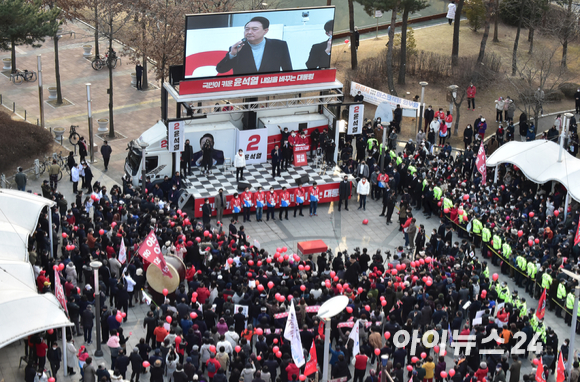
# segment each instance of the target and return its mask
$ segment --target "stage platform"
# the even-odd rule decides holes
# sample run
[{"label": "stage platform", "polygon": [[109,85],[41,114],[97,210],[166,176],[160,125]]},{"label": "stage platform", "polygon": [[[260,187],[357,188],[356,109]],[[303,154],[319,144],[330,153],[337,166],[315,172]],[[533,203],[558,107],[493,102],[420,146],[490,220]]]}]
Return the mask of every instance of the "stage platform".
[{"label": "stage platform", "polygon": [[[338,166],[324,170],[313,168],[309,165],[298,167],[291,166],[287,171],[281,171],[281,177],[272,177],[272,167],[269,162],[260,164],[250,164],[245,167],[244,174],[245,182],[251,184],[251,191],[255,193],[260,185],[265,192],[272,186],[277,193],[285,186],[291,194],[292,208],[294,199],[293,190],[298,187],[297,181],[303,176],[307,175],[309,179],[303,186],[308,189],[316,181],[319,192],[319,203],[323,203],[338,200],[338,186],[344,175]],[[213,198],[218,194],[218,189],[223,188],[228,204],[224,214],[230,214],[229,201],[235,192],[244,192],[239,190],[235,177],[235,167],[222,171],[222,165],[212,169],[212,175],[202,175],[199,168],[193,169],[193,175],[188,177],[184,180],[185,189],[189,192],[194,199],[196,217],[201,217],[201,206],[205,198],[210,198],[210,204],[214,202]]]}]

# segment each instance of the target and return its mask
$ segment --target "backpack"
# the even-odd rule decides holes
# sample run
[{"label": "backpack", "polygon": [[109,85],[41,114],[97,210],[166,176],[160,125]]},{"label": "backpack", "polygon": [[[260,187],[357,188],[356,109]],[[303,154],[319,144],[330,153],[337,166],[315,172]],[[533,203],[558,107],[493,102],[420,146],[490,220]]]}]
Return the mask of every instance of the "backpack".
[{"label": "backpack", "polygon": [[214,363],[210,361],[209,361],[207,365],[207,369],[208,373],[215,373],[216,371],[216,367]]}]

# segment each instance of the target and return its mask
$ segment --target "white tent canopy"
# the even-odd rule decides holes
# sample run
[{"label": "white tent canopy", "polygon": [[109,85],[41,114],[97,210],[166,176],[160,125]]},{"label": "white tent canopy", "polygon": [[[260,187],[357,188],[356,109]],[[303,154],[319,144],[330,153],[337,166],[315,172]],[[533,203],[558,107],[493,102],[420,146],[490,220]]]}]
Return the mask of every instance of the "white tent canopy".
[{"label": "white tent canopy", "polygon": [[[39,196],[19,191],[0,189],[0,313],[0,348],[31,334],[53,328],[72,325],[53,294],[41,294],[37,292],[34,270],[28,259],[27,245],[28,241],[28,236],[34,232],[40,213],[45,206],[53,206],[55,203]],[[53,281],[54,275],[49,278]]]},{"label": "white tent canopy", "polygon": [[580,201],[580,160],[563,150],[561,162],[558,162],[559,151],[560,149],[558,144],[551,141],[543,140],[537,140],[529,142],[519,142],[513,141],[500,146],[487,160],[487,167],[494,167],[503,163],[509,163],[518,167],[528,179],[540,184],[550,181],[556,181],[562,184],[568,191],[570,196],[577,201]]}]

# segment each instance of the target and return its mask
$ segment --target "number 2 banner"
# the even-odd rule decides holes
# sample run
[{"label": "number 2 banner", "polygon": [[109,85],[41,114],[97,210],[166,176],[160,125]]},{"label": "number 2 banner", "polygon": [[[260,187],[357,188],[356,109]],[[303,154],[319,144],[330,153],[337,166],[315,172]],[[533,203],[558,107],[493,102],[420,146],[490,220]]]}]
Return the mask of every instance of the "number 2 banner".
[{"label": "number 2 banner", "polygon": [[255,164],[267,162],[267,160],[268,129],[264,128],[259,129],[245,130],[238,130],[237,139],[237,147],[236,152],[241,149],[245,153],[246,164]]}]

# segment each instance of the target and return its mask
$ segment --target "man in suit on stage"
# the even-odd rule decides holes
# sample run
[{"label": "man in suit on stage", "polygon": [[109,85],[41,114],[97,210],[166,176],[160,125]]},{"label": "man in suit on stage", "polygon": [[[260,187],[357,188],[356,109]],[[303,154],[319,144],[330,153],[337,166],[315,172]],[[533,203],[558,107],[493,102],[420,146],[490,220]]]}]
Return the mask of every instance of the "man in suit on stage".
[{"label": "man in suit on stage", "polygon": [[332,45],[333,20],[327,21],[324,26],[325,32],[329,38],[325,41],[317,44],[312,45],[309,56],[305,66],[309,69],[326,68],[330,67],[330,61]]},{"label": "man in suit on stage", "polygon": [[229,51],[216,67],[217,73],[225,73],[233,69],[233,75],[260,73],[286,71],[292,71],[292,65],[288,48],[287,43],[281,40],[264,38],[269,30],[269,19],[259,16],[253,18],[245,25],[244,36],[245,41],[241,40],[237,42],[230,47]]}]

